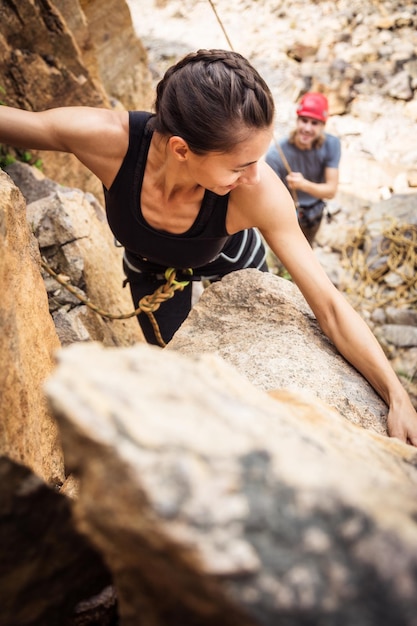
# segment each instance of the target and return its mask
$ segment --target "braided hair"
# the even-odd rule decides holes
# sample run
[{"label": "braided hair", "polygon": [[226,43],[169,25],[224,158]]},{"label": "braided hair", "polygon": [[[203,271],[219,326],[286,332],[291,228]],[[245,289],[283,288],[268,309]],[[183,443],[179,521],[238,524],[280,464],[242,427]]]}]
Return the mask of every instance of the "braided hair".
[{"label": "braided hair", "polygon": [[240,53],[215,49],[201,50],[187,55],[175,65],[169,68],[157,86],[155,108],[154,129],[166,136],[178,135],[186,141],[190,149],[198,155],[211,151],[225,152],[230,150],[247,137],[249,132],[254,129],[265,129],[273,123],[274,109],[273,97],[266,83],[249,62]]}]

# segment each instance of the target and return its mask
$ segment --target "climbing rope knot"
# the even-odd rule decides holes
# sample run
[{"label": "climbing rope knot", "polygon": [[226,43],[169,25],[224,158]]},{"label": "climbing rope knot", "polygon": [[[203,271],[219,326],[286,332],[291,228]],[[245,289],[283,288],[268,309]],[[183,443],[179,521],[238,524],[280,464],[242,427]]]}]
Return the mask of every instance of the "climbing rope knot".
[{"label": "climbing rope knot", "polygon": [[[158,342],[161,347],[165,347],[165,343],[163,339],[157,322],[153,314],[160,306],[161,303],[173,297],[177,290],[181,291],[188,285],[190,281],[184,280],[180,281],[176,279],[176,270],[173,268],[168,268],[165,272],[166,283],[157,288],[154,293],[144,297],[139,301],[138,306],[134,311],[124,314],[113,314],[100,308],[78,292],[78,290],[65,279],[51,268],[46,261],[42,259],[41,265],[57,282],[63,286],[89,308],[103,317],[115,320],[127,319],[145,313],[148,317],[151,323]],[[192,269],[185,269],[181,273],[192,275],[193,273]]]},{"label": "climbing rope knot", "polygon": [[[166,344],[162,336],[157,322],[154,316],[154,312],[157,311],[161,303],[173,297],[176,291],[180,290],[181,291],[191,282],[186,280],[182,281],[176,281],[176,270],[173,268],[168,268],[165,272],[166,283],[157,288],[154,293],[143,297],[138,304],[138,309],[142,312],[146,313],[154,330],[155,336],[160,346],[165,348]],[[188,269],[184,271],[190,275],[193,273],[192,269]]]},{"label": "climbing rope knot", "polygon": [[[154,293],[144,296],[139,302],[139,306],[140,310],[149,315],[149,313],[154,313],[160,306],[162,302],[166,301],[174,296],[176,290],[180,290],[181,291],[191,282],[186,280],[180,281],[176,281],[176,270],[173,268],[168,268],[165,272],[166,283],[157,288]],[[185,273],[192,274],[192,269],[187,269]]]},{"label": "climbing rope knot", "polygon": [[[184,280],[186,281],[176,281],[176,270],[173,268],[168,268],[165,272],[165,278],[170,289],[172,285],[173,290],[182,290],[188,285],[190,281]],[[193,269],[189,268],[183,271],[191,276],[193,273]]]}]

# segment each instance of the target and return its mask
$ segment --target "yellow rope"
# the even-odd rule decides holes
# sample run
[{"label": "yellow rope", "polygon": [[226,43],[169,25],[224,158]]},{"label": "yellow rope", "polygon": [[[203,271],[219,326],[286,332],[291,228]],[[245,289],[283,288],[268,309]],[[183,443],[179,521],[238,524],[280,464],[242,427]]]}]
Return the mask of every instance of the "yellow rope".
[{"label": "yellow rope", "polygon": [[[291,168],[287,159],[281,147],[278,142],[274,136],[273,138],[275,146],[287,171],[288,174],[291,174],[292,172]],[[297,209],[301,208],[299,206],[298,195],[296,189],[293,188],[289,188],[292,197],[296,208]]]},{"label": "yellow rope", "polygon": [[[148,317],[151,323],[158,342],[164,348],[166,344],[163,339],[157,322],[153,313],[158,310],[161,304],[174,296],[176,290],[182,291],[188,285],[190,281],[176,281],[176,270],[173,268],[168,268],[165,273],[166,283],[158,287],[153,294],[144,296],[139,302],[137,307],[134,311],[124,314],[113,314],[100,308],[85,297],[79,293],[78,289],[72,285],[67,280],[57,273],[41,258],[41,264],[42,268],[67,290],[71,293],[86,306],[101,316],[113,320],[121,320],[130,318],[145,313]],[[185,271],[191,275],[193,270],[189,269]]]},{"label": "yellow rope", "polygon": [[218,14],[214,3],[212,0],[208,0],[210,5],[219,24],[222,30],[228,44],[232,52],[234,50],[233,46],[229,38],[226,30]]},{"label": "yellow rope", "polygon": [[[228,44],[231,51],[234,51],[234,49],[225,27],[217,11],[214,3],[212,0],[208,0],[209,3],[222,30],[224,34]],[[273,138],[275,146],[279,154],[288,173],[289,174],[293,173],[290,166],[281,147],[274,136]],[[290,192],[294,202],[295,208],[298,209],[299,207],[298,195],[295,189],[290,188]]]},{"label": "yellow rope", "polygon": [[[363,309],[372,310],[392,303],[396,306],[407,306],[417,302],[417,226],[409,224],[400,224],[393,218],[389,218],[390,222],[382,232],[379,241],[367,234],[368,225],[361,227],[350,233],[348,238],[342,249],[342,264],[350,276],[350,280],[345,289],[347,295],[354,305]],[[393,282],[386,280],[390,274]]]}]

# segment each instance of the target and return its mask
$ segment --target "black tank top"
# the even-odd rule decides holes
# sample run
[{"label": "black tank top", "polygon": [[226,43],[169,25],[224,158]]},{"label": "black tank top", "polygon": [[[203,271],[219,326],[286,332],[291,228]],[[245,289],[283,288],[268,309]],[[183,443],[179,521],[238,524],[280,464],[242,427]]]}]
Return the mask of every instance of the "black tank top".
[{"label": "black tank top", "polygon": [[116,239],[125,247],[127,260],[140,267],[146,262],[148,268],[157,267],[174,267],[178,269],[195,268],[204,266],[217,258],[230,238],[226,230],[226,218],[229,195],[220,196],[206,189],[198,215],[189,230],[181,234],[174,234],[152,228],[143,217],[140,202],[142,183],[150,144],[152,137],[152,114],[145,112],[129,112],[129,146],[121,167],[110,189],[104,189],[107,217],[109,225]]}]

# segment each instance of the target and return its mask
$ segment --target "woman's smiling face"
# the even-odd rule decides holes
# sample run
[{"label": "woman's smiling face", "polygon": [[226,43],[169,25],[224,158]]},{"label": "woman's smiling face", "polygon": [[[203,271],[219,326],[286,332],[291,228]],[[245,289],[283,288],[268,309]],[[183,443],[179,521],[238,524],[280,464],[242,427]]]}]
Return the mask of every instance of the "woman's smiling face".
[{"label": "woman's smiling face", "polygon": [[202,187],[220,195],[225,195],[239,185],[253,185],[259,183],[259,176],[258,165],[259,161],[266,152],[272,139],[272,128],[252,131],[248,138],[236,145],[234,149],[225,153],[211,152],[201,156],[190,152],[187,165],[189,175]]}]

